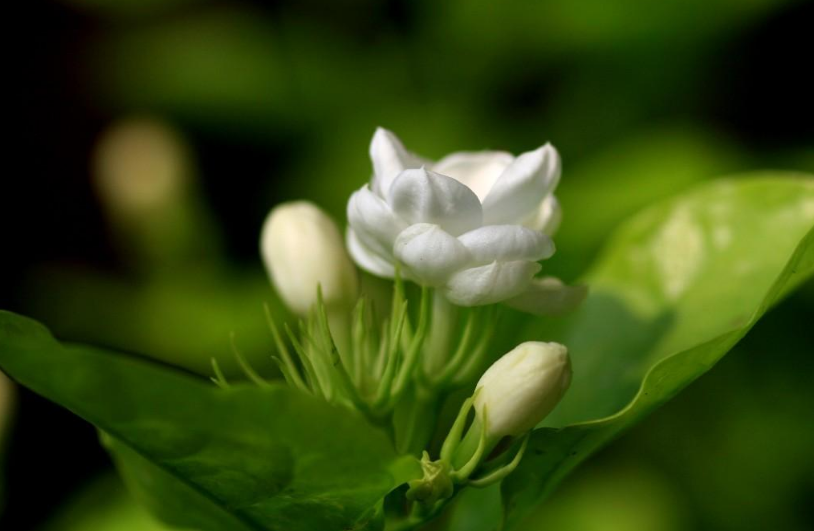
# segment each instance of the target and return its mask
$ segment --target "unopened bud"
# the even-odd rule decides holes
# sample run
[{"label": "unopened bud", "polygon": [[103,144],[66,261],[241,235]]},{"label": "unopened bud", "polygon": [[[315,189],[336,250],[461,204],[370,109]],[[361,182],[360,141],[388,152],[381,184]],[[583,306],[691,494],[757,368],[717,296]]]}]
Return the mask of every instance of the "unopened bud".
[{"label": "unopened bud", "polygon": [[571,368],[567,348],[559,343],[527,342],[521,344],[498,360],[486,371],[478,382],[474,405],[479,417],[483,418],[484,408],[487,414],[487,437],[494,442],[505,436],[519,436],[532,429],[552,411],[569,387],[571,379]]},{"label": "unopened bud", "polygon": [[141,219],[160,214],[168,209],[177,208],[177,203],[183,199],[192,183],[192,166],[188,147],[181,136],[167,124],[156,120],[144,118],[131,118],[116,123],[104,132],[97,144],[93,157],[94,182],[103,204],[113,218],[119,221],[134,223]]},{"label": "unopened bud", "polygon": [[358,283],[355,269],[344,247],[344,241],[336,225],[327,214],[311,203],[302,201],[283,204],[271,210],[263,226],[261,238],[261,253],[267,270],[278,293],[290,309],[300,315],[306,315],[317,299],[317,286],[321,287],[324,303],[328,306],[351,306],[357,297]]}]

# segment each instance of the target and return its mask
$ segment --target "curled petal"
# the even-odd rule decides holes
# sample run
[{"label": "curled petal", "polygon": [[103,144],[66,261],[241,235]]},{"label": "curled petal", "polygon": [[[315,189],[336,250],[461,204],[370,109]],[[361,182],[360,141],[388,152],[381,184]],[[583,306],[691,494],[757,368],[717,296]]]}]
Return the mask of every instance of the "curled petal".
[{"label": "curled petal", "polygon": [[516,223],[526,218],[537,209],[546,196],[555,189],[560,177],[561,165],[559,155],[553,146],[547,144],[536,150],[524,153],[517,157],[505,170],[495,183],[483,202],[484,220],[485,224],[493,224]]},{"label": "curled petal", "polygon": [[393,263],[385,257],[367,247],[364,243],[361,242],[353,229],[349,227],[346,236],[346,240],[349,253],[356,264],[364,270],[376,276],[388,278],[393,278],[395,274],[395,269]]},{"label": "curled petal", "polygon": [[370,155],[374,169],[374,173],[372,185],[374,192],[382,198],[386,197],[392,182],[403,170],[410,168],[419,168],[423,162],[419,157],[407,151],[396,135],[389,130],[379,127],[374,134],[370,147]]},{"label": "curled petal", "polygon": [[367,185],[352,194],[347,207],[347,214],[349,223],[359,241],[372,251],[381,257],[389,258],[392,263],[393,244],[399,233],[408,226],[396,216],[386,202],[371,191]]},{"label": "curled petal", "polygon": [[388,201],[394,212],[408,224],[425,223],[437,224],[448,233],[457,236],[482,225],[482,211],[480,202],[476,195],[468,188],[454,179],[425,169],[425,168],[403,171],[391,184]]},{"label": "curled petal", "polygon": [[531,216],[521,224],[532,229],[540,231],[549,236],[553,236],[558,229],[562,219],[562,211],[559,202],[553,194],[549,194],[540,205],[539,209]]},{"label": "curled petal", "polygon": [[483,265],[497,260],[502,261],[536,261],[549,258],[555,253],[555,247],[553,241],[546,235],[541,232],[517,225],[488,225],[466,233],[459,237],[459,241],[466,247],[473,257],[473,265]]},{"label": "curled petal", "polygon": [[404,264],[410,277],[425,285],[436,286],[443,285],[451,274],[463,267],[470,261],[470,256],[464,245],[437,225],[420,223],[413,225],[404,230],[397,238],[394,248],[396,258]]},{"label": "curled petal", "polygon": [[545,277],[534,279],[525,292],[504,302],[509,306],[525,312],[543,316],[551,316],[564,314],[576,309],[586,297],[588,289],[585,285],[568,286],[558,279],[553,277]]},{"label": "curled petal", "polygon": [[515,159],[511,154],[499,151],[485,151],[481,152],[459,152],[448,155],[434,165],[432,169],[437,172],[451,177],[470,188],[478,197],[482,201],[505,169]]},{"label": "curled petal", "polygon": [[538,263],[527,261],[513,261],[511,262],[494,262],[490,264],[461,271],[453,275],[447,283],[445,291],[446,297],[452,302],[461,306],[473,306],[489,304],[500,302],[518,295],[526,290],[534,275],[542,268]]}]

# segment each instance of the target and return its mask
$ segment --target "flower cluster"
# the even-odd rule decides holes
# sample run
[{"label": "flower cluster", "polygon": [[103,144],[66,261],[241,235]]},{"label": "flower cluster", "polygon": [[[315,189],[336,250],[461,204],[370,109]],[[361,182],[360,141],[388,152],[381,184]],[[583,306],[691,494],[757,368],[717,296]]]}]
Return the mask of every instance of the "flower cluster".
[{"label": "flower cluster", "polygon": [[[539,262],[554,255],[553,236],[562,216],[554,192],[560,177],[560,156],[550,144],[516,157],[504,152],[454,153],[434,164],[407,151],[394,133],[378,128],[369,147],[374,171],[372,180],[352,195],[348,204],[347,250],[338,226],[316,206],[302,201],[278,206],[268,215],[261,237],[261,251],[267,270],[282,300],[300,319],[299,328],[284,327],[285,335],[271,322],[282,373],[289,385],[328,401],[358,409],[379,425],[388,425],[398,451],[418,455],[433,439],[443,401],[459,396],[450,391],[475,384],[447,432],[437,460],[424,449],[421,464],[424,475],[410,482],[406,494],[421,518],[442,506],[461,486],[488,486],[512,472],[522,458],[530,432],[557,405],[571,382],[571,367],[566,347],[557,343],[525,342],[496,361],[490,346],[496,334],[496,302],[536,314],[560,313],[574,308],[585,296],[585,288],[567,286],[553,277],[534,278],[541,268]],[[377,276],[395,279],[389,315],[376,315],[372,302],[362,295],[354,264]],[[422,286],[420,300],[411,299],[402,280],[410,280]]]}]

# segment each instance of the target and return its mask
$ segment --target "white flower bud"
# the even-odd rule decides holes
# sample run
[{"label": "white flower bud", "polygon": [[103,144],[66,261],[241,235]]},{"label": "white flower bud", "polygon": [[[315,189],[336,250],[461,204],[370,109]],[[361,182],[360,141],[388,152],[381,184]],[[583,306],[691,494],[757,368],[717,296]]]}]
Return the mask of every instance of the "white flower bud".
[{"label": "white flower bud", "polygon": [[300,315],[305,315],[317,299],[317,285],[321,286],[324,301],[327,306],[351,306],[357,297],[358,284],[356,271],[345,249],[342,237],[336,225],[327,214],[311,203],[302,201],[282,204],[271,210],[264,223],[261,238],[261,252],[267,270],[278,293],[290,309]]},{"label": "white flower bud", "polygon": [[571,382],[571,366],[566,346],[557,343],[525,342],[500,358],[483,375],[476,386],[477,392],[474,405],[479,418],[483,418],[484,407],[487,415],[487,437],[494,441],[506,436],[519,436],[530,430],[551,412],[563,396]]}]

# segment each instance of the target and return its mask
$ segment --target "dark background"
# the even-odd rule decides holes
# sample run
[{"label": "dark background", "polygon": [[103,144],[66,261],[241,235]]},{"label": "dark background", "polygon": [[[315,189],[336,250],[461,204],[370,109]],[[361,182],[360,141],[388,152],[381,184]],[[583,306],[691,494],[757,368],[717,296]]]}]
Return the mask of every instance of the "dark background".
[{"label": "dark background", "polygon": [[[5,21],[11,31],[9,151],[3,179],[0,307],[40,318],[59,336],[144,353],[197,371],[196,354],[210,337],[225,337],[247,295],[272,299],[257,256],[257,235],[266,211],[278,201],[308,196],[342,220],[345,198],[368,176],[367,142],[377,124],[393,129],[415,150],[432,158],[454,150],[492,148],[521,152],[551,139],[565,163],[561,189],[566,216],[552,272],[573,280],[583,271],[609,229],[641,206],[703,180],[734,172],[762,169],[814,171],[814,112],[811,78],[813,3],[787,1],[657,2],[644,1],[504,2],[489,5],[464,2],[360,0],[273,2],[63,0],[20,2]],[[529,528],[600,529],[611,518],[622,529],[814,529],[812,338],[814,291],[809,285],[772,313],[717,368],[569,479]],[[90,481],[111,466],[92,427],[63,410],[18,387],[17,408],[5,450],[6,500],[0,530],[37,530]],[[167,245],[184,250],[169,258],[149,246],[152,225],[122,218],[100,191],[93,160],[110,130],[135,123],[173,134],[169,146],[183,155],[188,183],[176,200],[184,206],[169,233]],[[260,326],[250,319],[241,321],[249,352],[262,357]],[[596,185],[609,192],[593,204],[580,203],[581,192]],[[211,322],[227,323],[196,339],[189,338]],[[195,310],[177,301],[195,293]],[[146,285],[155,298],[143,298]]]}]

